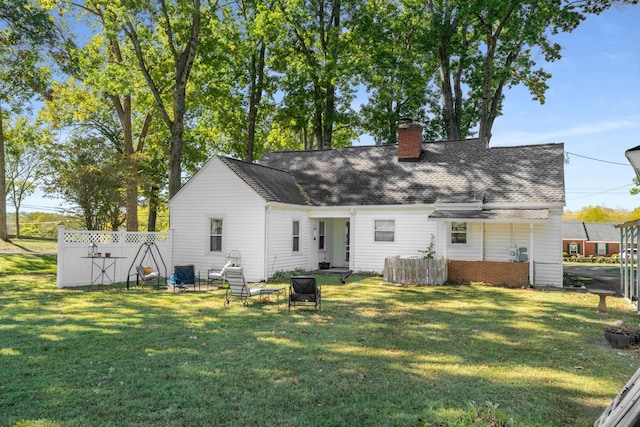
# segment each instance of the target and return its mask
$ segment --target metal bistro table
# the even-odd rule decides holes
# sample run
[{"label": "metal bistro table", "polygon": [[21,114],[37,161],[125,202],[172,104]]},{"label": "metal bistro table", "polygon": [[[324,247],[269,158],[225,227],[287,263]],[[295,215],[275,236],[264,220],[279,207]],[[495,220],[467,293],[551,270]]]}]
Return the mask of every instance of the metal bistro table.
[{"label": "metal bistro table", "polygon": [[114,284],[116,277],[116,270],[117,260],[126,258],[127,257],[109,256],[110,257],[102,256],[84,256],[80,258],[91,259],[91,285],[100,284],[104,291],[105,287],[105,284]]}]

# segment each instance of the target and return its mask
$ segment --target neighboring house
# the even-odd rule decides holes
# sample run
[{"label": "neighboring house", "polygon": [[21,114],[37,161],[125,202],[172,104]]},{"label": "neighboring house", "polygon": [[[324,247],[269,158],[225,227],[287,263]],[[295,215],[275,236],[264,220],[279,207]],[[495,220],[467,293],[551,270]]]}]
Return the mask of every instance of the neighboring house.
[{"label": "neighboring house", "polygon": [[382,272],[385,258],[398,255],[418,256],[432,244],[437,256],[449,259],[449,280],[485,281],[496,284],[543,284],[557,286],[562,285],[561,218],[564,202],[564,150],[562,144],[552,144],[489,148],[486,139],[422,143],[421,126],[405,122],[398,130],[398,145],[362,146],[327,150],[266,153],[258,165],[220,156],[213,157],[169,202],[174,264],[194,263],[199,271],[223,265],[225,254],[231,250],[240,250],[247,279],[251,281],[265,280],[278,271],[313,270],[323,261],[355,271]]},{"label": "neighboring house", "polygon": [[616,229],[614,223],[585,222],[579,221],[562,221],[562,251],[567,253],[570,257],[580,255],[586,257],[607,257],[620,252],[620,231]]}]

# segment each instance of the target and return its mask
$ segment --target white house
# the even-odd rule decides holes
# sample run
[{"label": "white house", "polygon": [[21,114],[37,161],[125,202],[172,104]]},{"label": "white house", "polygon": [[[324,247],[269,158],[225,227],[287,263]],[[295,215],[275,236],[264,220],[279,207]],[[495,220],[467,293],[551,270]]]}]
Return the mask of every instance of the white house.
[{"label": "white house", "polygon": [[214,156],[169,202],[174,264],[194,264],[200,272],[224,265],[225,254],[232,250],[240,250],[246,275],[249,281],[265,280],[278,271],[313,270],[323,261],[355,271],[382,272],[386,256],[419,255],[431,245],[436,254],[449,260],[449,278],[455,280],[479,280],[493,283],[522,284],[530,283],[558,286],[562,285],[561,219],[564,202],[564,150],[562,144],[552,144],[489,148],[486,139],[422,143],[421,127],[413,122],[400,125],[397,145],[364,146],[314,151],[274,152],[265,154],[259,163],[249,163],[221,156]]}]

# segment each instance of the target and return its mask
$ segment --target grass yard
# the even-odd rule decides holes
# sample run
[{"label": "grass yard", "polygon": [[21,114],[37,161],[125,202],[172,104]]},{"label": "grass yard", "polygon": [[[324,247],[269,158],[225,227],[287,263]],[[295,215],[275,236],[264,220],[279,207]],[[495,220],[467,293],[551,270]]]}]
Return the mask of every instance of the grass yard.
[{"label": "grass yard", "polygon": [[480,286],[404,287],[385,286],[380,278],[353,275],[344,286],[331,277],[321,277],[323,300],[322,311],[299,307],[288,315],[286,307],[254,300],[247,308],[233,300],[230,308],[223,308],[223,291],[173,293],[149,289],[93,291],[55,288],[55,256],[14,254],[0,256],[0,426],[491,426],[512,419],[515,426],[590,426],[640,365],[637,350],[616,350],[607,346],[601,329],[619,318],[637,322],[637,316],[621,298],[608,298],[609,318],[597,315],[597,296],[589,294],[506,289]]}]

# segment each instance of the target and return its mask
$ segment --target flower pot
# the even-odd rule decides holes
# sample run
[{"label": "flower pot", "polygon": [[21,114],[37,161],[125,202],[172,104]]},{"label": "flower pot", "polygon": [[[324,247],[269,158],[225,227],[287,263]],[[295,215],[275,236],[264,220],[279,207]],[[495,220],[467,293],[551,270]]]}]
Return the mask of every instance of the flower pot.
[{"label": "flower pot", "polygon": [[606,340],[612,348],[618,348],[616,349],[626,348],[631,342],[632,338],[630,335],[618,332],[616,332],[605,329],[604,334]]},{"label": "flower pot", "polygon": [[330,263],[328,262],[319,262],[319,269],[329,269],[330,267]]}]

